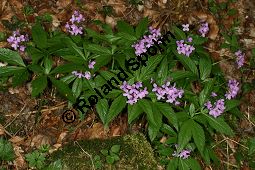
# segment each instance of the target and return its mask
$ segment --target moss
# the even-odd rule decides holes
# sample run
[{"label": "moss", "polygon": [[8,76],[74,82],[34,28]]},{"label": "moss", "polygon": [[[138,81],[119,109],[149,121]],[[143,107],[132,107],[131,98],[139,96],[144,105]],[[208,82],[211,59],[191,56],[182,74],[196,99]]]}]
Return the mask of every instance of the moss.
[{"label": "moss", "polygon": [[[157,163],[154,157],[152,148],[146,139],[142,134],[135,134],[133,135],[127,135],[123,137],[118,137],[110,139],[102,140],[98,139],[90,140],[84,140],[78,142],[80,146],[74,143],[69,144],[65,146],[62,150],[56,152],[51,155],[50,161],[54,161],[58,159],[61,159],[64,170],[89,170],[93,169],[91,160],[88,154],[94,156],[99,155],[103,163],[103,169],[106,170],[110,169],[113,170],[141,170],[139,169],[148,170],[152,170],[157,169]],[[100,150],[105,149],[109,150],[113,145],[121,145],[120,154],[120,160],[111,166],[105,163],[105,157],[100,152]]]}]

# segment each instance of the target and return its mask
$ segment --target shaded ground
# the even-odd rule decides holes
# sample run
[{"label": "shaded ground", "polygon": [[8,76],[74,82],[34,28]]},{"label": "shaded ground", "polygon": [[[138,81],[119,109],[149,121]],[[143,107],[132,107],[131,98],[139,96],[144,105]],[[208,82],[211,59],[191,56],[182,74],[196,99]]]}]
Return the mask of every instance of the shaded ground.
[{"label": "shaded ground", "polygon": [[[143,16],[149,16],[152,26],[162,28],[162,30],[167,30],[171,24],[184,23],[193,23],[198,21],[198,19],[203,19],[210,23],[210,32],[209,36],[211,40],[208,44],[208,49],[211,53],[214,60],[219,61],[222,69],[226,77],[243,80],[243,84],[247,82],[254,83],[255,69],[248,66],[248,61],[251,56],[251,49],[255,47],[255,2],[247,0],[240,0],[236,3],[231,5],[238,10],[238,14],[222,19],[217,18],[208,12],[208,2],[201,0],[158,0],[154,1],[145,0],[144,5],[134,5],[122,0],[111,1],[63,0],[9,0],[11,1],[3,0],[0,3],[0,31],[4,41],[0,42],[0,47],[7,47],[5,40],[7,35],[16,28],[28,29],[35,20],[37,16],[45,16],[40,19],[46,19],[49,14],[52,18],[52,24],[46,22],[47,29],[55,29],[60,28],[64,30],[64,25],[69,18],[71,13],[76,9],[80,9],[85,15],[88,27],[98,30],[99,28],[91,25],[91,20],[98,19],[109,24],[114,27],[118,19],[123,19],[135,25]],[[54,150],[62,147],[63,144],[76,140],[82,139],[105,138],[122,135],[132,131],[143,131],[144,124],[143,120],[129,128],[127,124],[127,115],[123,114],[116,119],[110,127],[109,131],[105,131],[102,124],[97,117],[95,113],[91,112],[87,115],[83,121],[77,121],[72,124],[65,124],[62,120],[60,116],[67,107],[66,101],[56,97],[54,89],[50,90],[38,99],[31,99],[31,89],[29,84],[13,89],[7,83],[0,87],[0,122],[3,127],[5,135],[11,137],[20,159],[15,162],[17,167],[26,167],[23,150],[26,153],[31,151],[34,147],[38,147],[42,144],[50,144]],[[237,134],[233,140],[223,136],[214,137],[220,147],[217,152],[221,158],[223,167],[236,168],[236,161],[233,155],[243,146],[239,145],[244,142],[248,136],[255,136],[255,89],[244,95],[242,99],[241,111],[245,114],[241,120],[232,120]],[[249,69],[245,70],[243,74],[237,70],[233,60],[228,60],[234,56],[229,51],[221,49],[219,45],[224,39],[219,32],[219,29],[223,24],[228,30],[237,17],[240,22],[240,27],[238,27],[239,38],[239,42],[245,50],[247,58],[246,65]],[[248,168],[243,161],[243,169]],[[221,3],[225,0],[219,0]],[[204,167],[208,169],[212,167]]]}]

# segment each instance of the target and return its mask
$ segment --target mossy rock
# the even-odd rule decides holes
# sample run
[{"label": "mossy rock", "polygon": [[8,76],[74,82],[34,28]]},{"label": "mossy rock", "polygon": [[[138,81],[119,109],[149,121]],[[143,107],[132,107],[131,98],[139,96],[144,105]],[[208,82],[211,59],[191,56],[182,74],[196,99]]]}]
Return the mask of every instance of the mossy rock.
[{"label": "mossy rock", "polygon": [[[97,154],[101,157],[102,167],[98,169],[109,170],[153,170],[157,170],[157,163],[154,157],[153,151],[150,145],[146,139],[142,134],[135,134],[131,135],[126,135],[126,136],[103,140],[98,139],[78,141],[78,143],[73,143],[66,145],[63,149],[56,152],[51,155],[50,161],[55,161],[59,159],[62,161],[63,170],[92,170],[93,168],[91,159],[89,155],[90,155],[94,158]],[[119,154],[120,160],[112,165],[106,163],[106,159],[104,155],[99,150],[105,149],[109,150],[114,145],[120,145],[120,152]],[[96,163],[93,161],[94,165]]]}]

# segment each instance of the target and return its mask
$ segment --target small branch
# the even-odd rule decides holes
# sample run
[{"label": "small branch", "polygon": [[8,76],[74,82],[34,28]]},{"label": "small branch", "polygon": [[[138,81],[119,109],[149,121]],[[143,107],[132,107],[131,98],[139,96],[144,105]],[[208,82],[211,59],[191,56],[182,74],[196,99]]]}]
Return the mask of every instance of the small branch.
[{"label": "small branch", "polygon": [[92,156],[88,153],[81,147],[77,141],[75,141],[75,142],[87,156],[91,159],[92,165],[93,170],[95,170],[95,168]]}]

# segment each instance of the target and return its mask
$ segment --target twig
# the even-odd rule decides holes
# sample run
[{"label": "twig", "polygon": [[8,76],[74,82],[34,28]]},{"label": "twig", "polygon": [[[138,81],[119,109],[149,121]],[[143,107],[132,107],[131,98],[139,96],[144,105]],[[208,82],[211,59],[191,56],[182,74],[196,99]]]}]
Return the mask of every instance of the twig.
[{"label": "twig", "polygon": [[91,159],[92,165],[93,170],[95,170],[94,162],[93,161],[92,156],[88,153],[81,147],[77,141],[75,141],[75,142],[87,156]]}]

